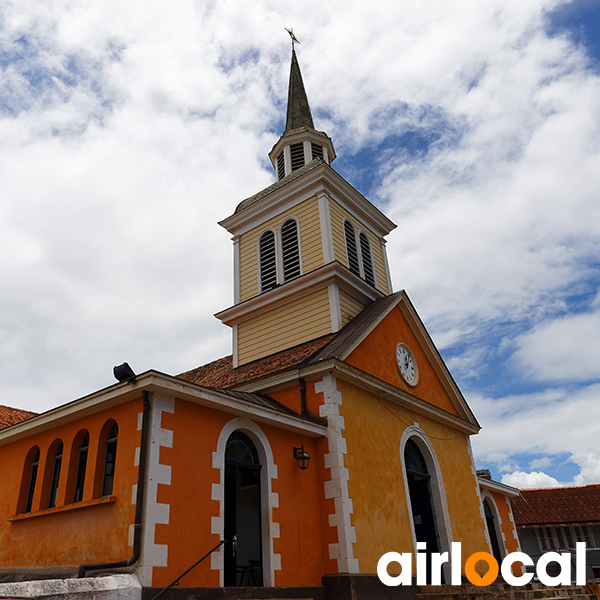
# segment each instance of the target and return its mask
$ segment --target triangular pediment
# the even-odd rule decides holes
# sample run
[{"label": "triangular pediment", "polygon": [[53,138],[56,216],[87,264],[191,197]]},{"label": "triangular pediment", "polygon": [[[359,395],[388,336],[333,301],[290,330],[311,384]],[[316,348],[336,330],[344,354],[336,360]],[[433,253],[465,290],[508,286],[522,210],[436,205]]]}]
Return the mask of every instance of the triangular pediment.
[{"label": "triangular pediment", "polygon": [[[366,309],[344,328],[328,346],[311,358],[311,362],[332,358],[340,360],[365,373],[421,400],[478,427],[477,421],[460,391],[407,295],[403,290],[378,301]],[[408,348],[416,364],[418,375],[412,386],[402,375],[397,360],[397,350],[399,343]]]}]

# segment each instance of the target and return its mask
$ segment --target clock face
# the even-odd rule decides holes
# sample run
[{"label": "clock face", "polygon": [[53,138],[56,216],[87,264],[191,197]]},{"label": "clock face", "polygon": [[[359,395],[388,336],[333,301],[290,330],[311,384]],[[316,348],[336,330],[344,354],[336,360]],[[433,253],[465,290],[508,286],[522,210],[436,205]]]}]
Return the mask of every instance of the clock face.
[{"label": "clock face", "polygon": [[403,344],[399,344],[397,347],[396,356],[398,365],[402,376],[408,384],[413,386],[416,385],[418,378],[418,371],[415,359],[407,346]]}]

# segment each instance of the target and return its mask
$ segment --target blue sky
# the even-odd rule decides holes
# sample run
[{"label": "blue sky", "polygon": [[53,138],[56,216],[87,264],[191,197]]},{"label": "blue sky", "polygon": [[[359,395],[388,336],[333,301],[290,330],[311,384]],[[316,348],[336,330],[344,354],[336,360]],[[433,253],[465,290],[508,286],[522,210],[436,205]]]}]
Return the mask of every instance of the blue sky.
[{"label": "blue sky", "polygon": [[600,482],[600,227],[600,7],[596,1],[437,0],[371,3],[258,1],[249,7],[234,0],[211,4],[184,0],[167,13],[161,3],[68,1],[51,4],[7,2],[0,26],[0,335],[0,403],[42,411],[112,384],[112,366],[127,360],[137,372],[152,368],[175,374],[230,353],[230,331],[211,316],[232,303],[232,249],[228,234],[215,223],[232,213],[237,203],[274,181],[267,155],[283,128],[290,54],[285,27],[293,26],[301,42],[298,55],[316,126],[331,135],[339,158],[332,165],[398,224],[387,244],[395,289],[406,289],[484,429],[472,441],[479,468],[490,468],[497,479],[523,487]]}]

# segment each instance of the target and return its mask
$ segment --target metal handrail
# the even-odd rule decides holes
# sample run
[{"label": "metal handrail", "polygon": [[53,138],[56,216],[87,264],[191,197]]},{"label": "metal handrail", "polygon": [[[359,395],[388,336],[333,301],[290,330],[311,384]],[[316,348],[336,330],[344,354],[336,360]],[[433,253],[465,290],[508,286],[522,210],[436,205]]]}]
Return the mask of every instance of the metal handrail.
[{"label": "metal handrail", "polygon": [[172,582],[158,593],[157,595],[152,598],[152,600],[155,600],[161,596],[165,592],[172,587],[177,585],[179,581],[187,574],[197,566],[204,560],[214,552],[222,545],[228,540],[221,540],[218,544],[189,568]]}]

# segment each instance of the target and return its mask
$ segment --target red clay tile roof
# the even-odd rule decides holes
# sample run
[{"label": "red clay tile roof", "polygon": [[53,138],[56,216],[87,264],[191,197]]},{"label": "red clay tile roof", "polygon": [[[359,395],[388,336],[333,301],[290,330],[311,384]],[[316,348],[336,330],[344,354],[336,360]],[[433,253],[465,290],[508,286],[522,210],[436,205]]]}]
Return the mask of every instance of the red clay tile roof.
[{"label": "red clay tile roof", "polygon": [[600,485],[589,485],[588,486],[527,489],[521,489],[519,497],[511,498],[515,522],[518,528],[536,526],[560,526],[578,524],[589,524],[600,523]]},{"label": "red clay tile roof", "polygon": [[0,429],[2,429],[26,420],[37,415],[38,413],[6,406],[0,404]]},{"label": "red clay tile roof", "polygon": [[276,373],[291,370],[297,367],[306,359],[319,350],[336,336],[332,334],[247,364],[234,369],[232,365],[232,356],[227,356],[192,370],[177,375],[178,378],[203,386],[226,389]]}]

